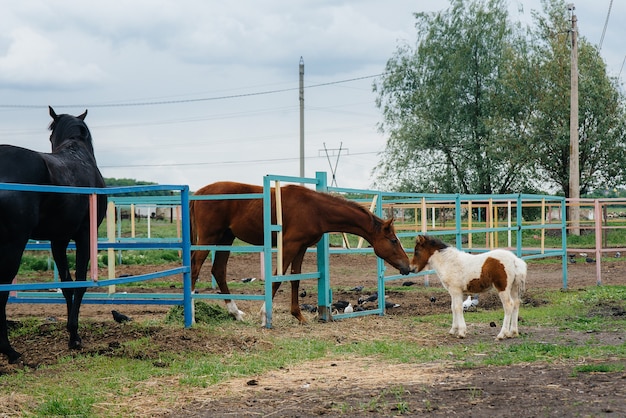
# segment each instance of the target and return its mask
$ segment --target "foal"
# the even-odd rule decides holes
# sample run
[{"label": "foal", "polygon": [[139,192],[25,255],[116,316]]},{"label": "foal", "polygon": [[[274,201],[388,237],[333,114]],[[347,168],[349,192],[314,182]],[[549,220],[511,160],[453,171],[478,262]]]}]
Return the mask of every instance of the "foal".
[{"label": "foal", "polygon": [[518,318],[520,302],[520,294],[524,291],[527,271],[526,263],[511,252],[506,250],[498,249],[475,255],[463,252],[433,237],[424,235],[417,236],[413,258],[411,264],[417,273],[422,270],[428,265],[435,270],[442,284],[448,291],[451,297],[451,305],[453,317],[452,327],[449,332],[459,338],[464,338],[466,333],[466,324],[464,320],[462,303],[464,293],[481,293],[495,287],[502,302],[505,313],[502,328],[496,339],[500,340],[518,336]]}]

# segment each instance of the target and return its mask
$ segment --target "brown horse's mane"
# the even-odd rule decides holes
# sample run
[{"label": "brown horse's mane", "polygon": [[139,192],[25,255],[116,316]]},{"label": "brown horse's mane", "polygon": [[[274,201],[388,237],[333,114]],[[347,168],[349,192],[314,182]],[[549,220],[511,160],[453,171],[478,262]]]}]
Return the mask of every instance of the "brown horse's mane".
[{"label": "brown horse's mane", "polygon": [[348,199],[341,195],[334,194],[326,192],[319,192],[315,191],[315,193],[328,198],[346,206],[348,206],[366,215],[370,218],[375,230],[379,230],[382,226],[384,221],[376,215],[362,206],[358,203],[354,201]]}]

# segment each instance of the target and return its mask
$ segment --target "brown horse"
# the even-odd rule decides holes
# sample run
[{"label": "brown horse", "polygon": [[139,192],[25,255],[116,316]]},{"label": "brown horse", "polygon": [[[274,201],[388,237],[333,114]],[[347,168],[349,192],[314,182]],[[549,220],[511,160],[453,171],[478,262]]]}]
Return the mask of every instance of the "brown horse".
[{"label": "brown horse", "polygon": [[[314,191],[299,185],[281,186],[283,246],[283,274],[291,264],[291,274],[299,274],[307,248],[317,243],[325,232],[351,233],[362,237],[370,243],[376,254],[404,274],[411,273],[410,262],[395,232],[392,220],[382,220],[359,205],[346,199]],[[259,198],[250,199],[216,200],[190,200],[191,241],[195,245],[231,245],[236,237],[252,245],[263,245],[264,239],[263,212],[263,200]],[[263,194],[263,187],[232,182],[218,182],[206,186],[197,191],[194,195]],[[226,279],[226,266],[231,251],[216,251],[211,271],[222,294],[230,294]],[[191,252],[191,267],[192,289],[194,289],[202,266],[210,251],[196,250]],[[306,322],[298,303],[299,280],[292,280],[291,285],[291,313],[302,323]],[[241,320],[243,314],[232,300],[225,300],[228,310],[236,319]],[[276,223],[275,210],[275,193],[272,187],[272,223]],[[274,282],[272,288],[272,299],[276,293],[281,283]],[[276,244],[276,233],[272,233],[272,243]]]}]

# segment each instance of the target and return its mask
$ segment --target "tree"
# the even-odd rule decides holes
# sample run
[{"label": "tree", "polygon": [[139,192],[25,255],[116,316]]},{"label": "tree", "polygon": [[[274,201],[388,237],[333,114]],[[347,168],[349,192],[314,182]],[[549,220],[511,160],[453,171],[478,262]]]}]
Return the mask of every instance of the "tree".
[{"label": "tree", "polygon": [[518,149],[524,146],[525,133],[517,119],[529,117],[522,112],[528,107],[519,101],[526,97],[502,92],[506,77],[512,77],[510,67],[524,60],[516,60],[517,51],[513,46],[520,43],[508,21],[506,3],[502,0],[475,1],[453,0],[449,9],[433,14],[416,14],[418,37],[417,47],[401,46],[388,62],[384,78],[373,87],[378,94],[377,104],[383,111],[382,131],[390,135],[381,163],[378,167],[377,181],[387,187],[406,190],[476,193],[503,193],[524,188],[524,173],[529,173],[528,163]]},{"label": "tree", "polygon": [[[544,15],[534,13],[536,28],[525,31],[521,26],[509,23],[505,1],[498,0],[451,0],[451,7],[443,12],[415,14],[418,37],[415,48],[402,44],[387,64],[385,75],[373,86],[384,117],[379,129],[389,135],[386,148],[376,169],[377,186],[406,191],[481,193],[502,193],[560,189],[568,197],[569,171],[569,51],[567,9],[563,0],[543,0]],[[598,50],[581,37],[579,42],[580,143],[581,193],[598,186],[609,187],[621,183],[626,153],[624,149],[624,99],[617,87],[617,81],[609,78]]]},{"label": "tree", "polygon": [[[533,129],[529,145],[535,151],[538,176],[547,182],[554,184],[566,197],[570,197],[569,184],[569,154],[570,140],[569,136],[570,66],[571,43],[569,39],[571,24],[565,2],[561,0],[547,1],[543,0],[544,15],[535,13],[536,28],[531,34],[534,47],[533,53],[537,60],[540,87],[534,91],[538,94],[532,125]],[[578,63],[579,73],[579,140],[580,194],[585,194],[596,188],[612,188],[624,182],[623,172],[626,161],[626,116],[623,97],[620,93],[617,79],[612,79],[607,75],[606,68],[597,48],[589,43],[584,37],[579,37]]]}]

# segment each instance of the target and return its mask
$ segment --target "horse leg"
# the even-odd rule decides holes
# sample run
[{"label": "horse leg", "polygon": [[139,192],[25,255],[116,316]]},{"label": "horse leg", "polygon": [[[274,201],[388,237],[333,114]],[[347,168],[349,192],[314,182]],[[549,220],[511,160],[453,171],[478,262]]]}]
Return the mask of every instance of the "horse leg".
[{"label": "horse leg", "polygon": [[[295,318],[299,320],[300,324],[304,324],[307,322],[305,317],[302,314],[299,304],[299,288],[300,280],[292,280],[291,283],[291,313]],[[306,251],[306,246],[296,254],[291,263],[291,274],[300,274],[303,261]]]},{"label": "horse leg", "polygon": [[[66,327],[69,333],[69,349],[78,349],[82,348],[82,341],[78,333],[78,311],[80,307],[80,302],[85,291],[85,288],[63,288],[62,291],[66,302],[67,314],[67,323]],[[58,270],[61,282],[73,281],[68,266],[66,251],[69,241],[64,239],[63,241],[52,241],[51,246],[52,254]],[[81,257],[79,254],[79,244],[77,243],[76,261],[77,275],[78,277],[79,267],[81,263]],[[85,280],[86,271],[84,271],[82,280]],[[79,307],[75,307],[78,300]]]},{"label": "horse leg", "polygon": [[[291,255],[291,252],[288,247],[283,249],[283,274],[285,274],[290,264],[292,265],[291,274],[300,274],[303,260],[306,250],[306,246],[294,256]],[[291,314],[302,324],[307,323],[306,319],[302,314],[299,305],[299,280],[291,280]],[[262,326],[266,326],[267,322],[267,316],[265,303],[263,303],[260,313]],[[272,300],[277,292],[282,282],[274,282],[272,285]]]},{"label": "horse leg", "polygon": [[195,286],[199,276],[199,274],[203,264],[210,252],[205,250],[195,250],[191,252],[191,284],[192,292],[195,291]]},{"label": "horse leg", "polygon": [[9,363],[13,364],[17,362],[21,356],[20,352],[15,351],[10,344],[8,337],[8,329],[6,313],[6,307],[8,299],[9,292],[0,292],[0,353],[5,354],[8,358]]},{"label": "horse leg", "polygon": [[[226,279],[227,268],[227,264],[230,253],[230,251],[216,251],[211,271],[215,279],[222,294],[230,294]],[[235,320],[242,321],[245,313],[239,309],[234,301],[230,299],[224,299],[228,312],[235,317]],[[220,243],[220,245],[231,245],[234,240],[234,235],[231,241],[227,243]]]},{"label": "horse leg", "polygon": [[451,308],[453,317],[453,321],[452,326],[449,332],[451,335],[455,335],[459,338],[464,338],[466,333],[466,324],[464,320],[462,302],[463,304],[463,293],[459,291],[453,291],[449,290],[451,298]]},{"label": "horse leg", "polygon": [[[264,301],[259,312],[262,327],[266,327],[267,323],[267,311],[266,304]],[[271,295],[272,301],[280,286],[282,282],[273,282],[272,285],[272,297]]]},{"label": "horse leg", "polygon": [[499,294],[504,310],[504,315],[503,324],[500,332],[495,339],[500,340],[506,338],[510,338],[513,336],[511,330],[511,324],[513,313],[514,307],[514,303],[512,299],[508,288],[503,291],[499,292]]}]

